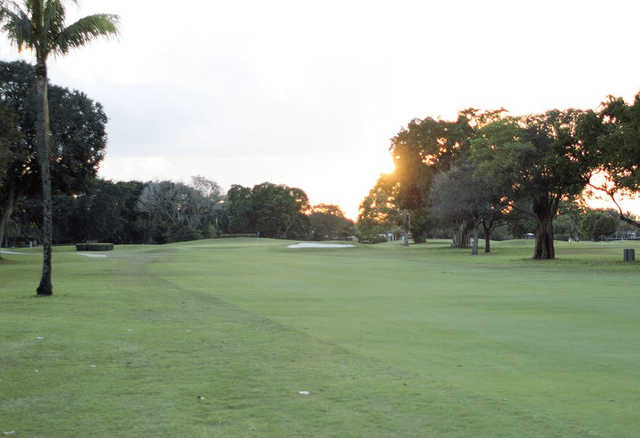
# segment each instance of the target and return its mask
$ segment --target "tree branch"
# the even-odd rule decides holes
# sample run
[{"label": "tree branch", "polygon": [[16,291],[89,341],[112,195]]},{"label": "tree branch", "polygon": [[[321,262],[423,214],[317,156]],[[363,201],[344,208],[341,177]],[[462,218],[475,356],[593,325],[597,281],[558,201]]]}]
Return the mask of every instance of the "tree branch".
[{"label": "tree branch", "polygon": [[513,209],[518,211],[531,217],[536,218],[536,215],[532,212],[528,210],[521,208],[515,205],[515,202],[510,205],[510,207]]},{"label": "tree branch", "polygon": [[606,193],[617,208],[619,212],[619,218],[623,221],[635,227],[640,228],[640,222],[636,221],[625,215],[620,205],[615,198],[615,194],[616,192],[615,188],[608,191],[605,187],[596,186],[590,183],[587,184],[594,189]]}]

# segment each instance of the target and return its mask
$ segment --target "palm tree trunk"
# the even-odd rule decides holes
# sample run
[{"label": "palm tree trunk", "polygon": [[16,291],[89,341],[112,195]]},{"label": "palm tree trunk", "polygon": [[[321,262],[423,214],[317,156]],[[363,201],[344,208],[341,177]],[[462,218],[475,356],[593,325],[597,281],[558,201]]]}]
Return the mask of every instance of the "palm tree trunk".
[{"label": "palm tree trunk", "polygon": [[37,296],[48,296],[52,295],[53,291],[51,279],[51,257],[52,235],[52,199],[51,180],[49,163],[50,141],[50,127],[48,97],[47,68],[45,62],[39,60],[36,66],[36,82],[38,105],[37,127],[38,135],[38,151],[42,182],[43,222],[43,264],[41,281],[37,289]]}]

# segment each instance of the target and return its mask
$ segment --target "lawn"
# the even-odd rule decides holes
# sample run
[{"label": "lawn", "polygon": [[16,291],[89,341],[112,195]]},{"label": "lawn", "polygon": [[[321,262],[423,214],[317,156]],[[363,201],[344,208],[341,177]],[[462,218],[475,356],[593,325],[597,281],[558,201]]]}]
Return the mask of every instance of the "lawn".
[{"label": "lawn", "polygon": [[287,249],[288,242],[265,239],[202,240],[161,246],[119,246],[105,258],[85,258],[66,246],[54,250],[54,298],[34,298],[41,260],[37,250],[22,250],[30,255],[5,255],[0,264],[0,432],[18,437],[633,437],[640,436],[640,380],[640,264],[622,264],[622,248],[640,248],[636,243],[557,243],[557,261],[532,261],[532,241],[495,242],[491,254],[470,255],[470,251],[449,249],[447,242],[435,241],[406,248],[396,243],[343,249]]}]

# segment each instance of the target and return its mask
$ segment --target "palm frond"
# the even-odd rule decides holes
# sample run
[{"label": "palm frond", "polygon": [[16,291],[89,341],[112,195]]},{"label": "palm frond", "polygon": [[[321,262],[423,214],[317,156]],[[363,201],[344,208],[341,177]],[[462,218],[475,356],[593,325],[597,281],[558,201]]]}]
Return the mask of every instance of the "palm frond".
[{"label": "palm frond", "polygon": [[2,28],[7,34],[11,42],[17,46],[18,50],[26,48],[34,48],[35,44],[32,38],[34,33],[32,23],[26,11],[22,10],[15,2],[6,2],[7,5],[0,7],[0,22],[3,22]]},{"label": "palm frond", "polygon": [[46,50],[48,53],[51,46],[54,45],[58,35],[62,32],[65,26],[65,20],[66,12],[64,6],[60,0],[48,0],[43,4],[42,19],[42,30],[41,35],[42,41],[42,45],[47,45]]},{"label": "palm frond", "polygon": [[66,14],[65,8],[60,0],[48,0],[44,5],[42,16],[42,20],[45,32],[49,34],[54,33],[58,34],[64,27],[64,22]]},{"label": "palm frond", "polygon": [[[19,11],[21,8],[17,1],[11,0],[3,0],[5,1],[0,1],[0,9],[5,10]],[[31,11],[30,3],[26,3],[27,11]],[[1,14],[0,12],[0,16],[1,18]]]},{"label": "palm frond", "polygon": [[65,28],[56,36],[51,48],[55,52],[61,54],[66,54],[70,49],[84,46],[89,42],[99,37],[104,36],[109,37],[118,35],[118,30],[117,26],[119,19],[118,15],[106,14],[96,14],[82,18],[74,23]]}]

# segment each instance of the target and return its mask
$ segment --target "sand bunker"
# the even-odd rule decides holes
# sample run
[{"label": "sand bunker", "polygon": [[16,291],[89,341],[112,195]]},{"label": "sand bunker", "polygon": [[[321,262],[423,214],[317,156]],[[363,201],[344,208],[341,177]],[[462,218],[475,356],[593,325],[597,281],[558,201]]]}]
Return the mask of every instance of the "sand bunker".
[{"label": "sand bunker", "polygon": [[288,245],[288,248],[292,248],[296,249],[301,248],[351,248],[355,246],[351,244],[338,244],[330,243],[308,242],[299,243]]},{"label": "sand bunker", "polygon": [[13,255],[30,255],[32,254],[26,253],[18,252],[6,250],[0,250],[0,254]]},{"label": "sand bunker", "polygon": [[104,254],[81,254],[83,253],[77,255],[88,257],[91,258],[105,258],[108,256]]}]

